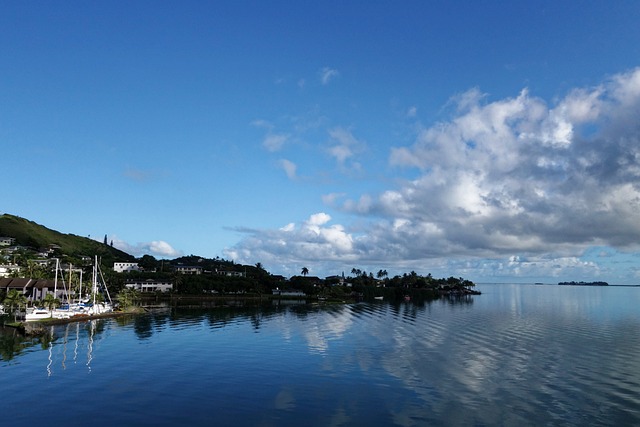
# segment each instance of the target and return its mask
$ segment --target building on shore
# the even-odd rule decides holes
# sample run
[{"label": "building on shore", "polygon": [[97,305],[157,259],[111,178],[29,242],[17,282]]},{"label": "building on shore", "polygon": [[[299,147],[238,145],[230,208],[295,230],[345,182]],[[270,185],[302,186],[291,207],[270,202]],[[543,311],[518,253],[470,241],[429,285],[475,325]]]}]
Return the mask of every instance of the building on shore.
[{"label": "building on shore", "polygon": [[143,293],[154,292],[169,292],[173,290],[173,283],[166,281],[158,281],[151,279],[147,279],[145,280],[129,280],[124,284],[127,288],[136,290]]}]

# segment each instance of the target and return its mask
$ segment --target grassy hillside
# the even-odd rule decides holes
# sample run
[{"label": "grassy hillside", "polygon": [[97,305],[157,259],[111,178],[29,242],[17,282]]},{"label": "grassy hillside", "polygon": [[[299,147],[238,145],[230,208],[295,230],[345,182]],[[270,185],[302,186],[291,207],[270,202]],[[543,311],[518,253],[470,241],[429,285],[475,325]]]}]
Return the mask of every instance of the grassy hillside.
[{"label": "grassy hillside", "polygon": [[65,255],[75,258],[83,256],[91,256],[98,255],[108,266],[115,261],[133,261],[134,257],[124,252],[92,239],[71,234],[64,234],[23,218],[8,214],[4,214],[0,216],[0,236],[7,237],[11,237],[16,239],[16,245],[25,246],[36,249],[46,248],[51,244],[55,244],[61,247],[61,252]]}]

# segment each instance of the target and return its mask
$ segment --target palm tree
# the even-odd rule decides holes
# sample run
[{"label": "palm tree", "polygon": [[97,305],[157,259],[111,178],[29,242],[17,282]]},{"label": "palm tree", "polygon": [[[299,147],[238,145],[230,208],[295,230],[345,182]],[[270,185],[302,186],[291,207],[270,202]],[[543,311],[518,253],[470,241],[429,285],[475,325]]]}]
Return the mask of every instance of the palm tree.
[{"label": "palm tree", "polygon": [[303,267],[301,273],[302,275],[306,277],[306,276],[309,272],[308,268],[307,267]]},{"label": "palm tree", "polygon": [[377,278],[380,279],[384,278],[384,277],[388,276],[388,274],[386,270],[382,270],[382,269],[377,272]]},{"label": "palm tree", "polygon": [[27,300],[23,293],[15,289],[11,289],[7,294],[4,300],[4,304],[8,307],[10,311],[13,311],[14,315],[14,322],[17,321],[17,312],[16,308],[20,308],[21,304],[26,306]]},{"label": "palm tree", "polygon": [[[55,308],[60,305],[60,301],[52,294],[49,293],[44,297],[43,301],[43,305],[50,311],[51,311]],[[51,315],[52,317],[52,312]]]},{"label": "palm tree", "polygon": [[135,305],[135,303],[139,300],[140,296],[138,291],[134,289],[130,288],[124,288],[118,295],[118,301],[122,309],[126,309],[131,306]]}]

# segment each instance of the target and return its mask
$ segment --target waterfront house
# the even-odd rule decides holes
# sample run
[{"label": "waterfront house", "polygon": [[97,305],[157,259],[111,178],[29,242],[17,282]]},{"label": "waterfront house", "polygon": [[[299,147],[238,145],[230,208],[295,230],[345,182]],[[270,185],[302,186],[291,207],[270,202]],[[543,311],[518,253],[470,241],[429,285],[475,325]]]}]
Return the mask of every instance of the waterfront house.
[{"label": "waterfront house", "polygon": [[143,293],[160,291],[158,292],[168,292],[173,290],[173,283],[166,281],[158,281],[151,279],[145,280],[127,280],[125,285],[127,288],[134,289]]},{"label": "waterfront house", "polygon": [[[53,280],[45,279],[17,278],[2,278],[0,281],[0,289],[1,289],[8,293],[9,291],[13,289],[17,290],[26,296],[28,301],[32,302],[42,300],[48,294],[54,294],[55,284]],[[65,290],[59,287],[55,296],[60,299],[64,298]]]}]

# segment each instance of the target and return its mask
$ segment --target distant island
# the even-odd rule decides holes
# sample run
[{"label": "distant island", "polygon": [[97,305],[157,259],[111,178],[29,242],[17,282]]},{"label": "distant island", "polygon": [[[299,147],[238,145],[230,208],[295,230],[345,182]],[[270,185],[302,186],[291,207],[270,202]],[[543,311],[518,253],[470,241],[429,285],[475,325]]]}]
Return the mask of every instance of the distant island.
[{"label": "distant island", "polygon": [[582,281],[578,282],[572,281],[570,282],[559,282],[558,285],[582,286],[606,286],[610,285],[607,282],[601,281],[586,282]]}]

